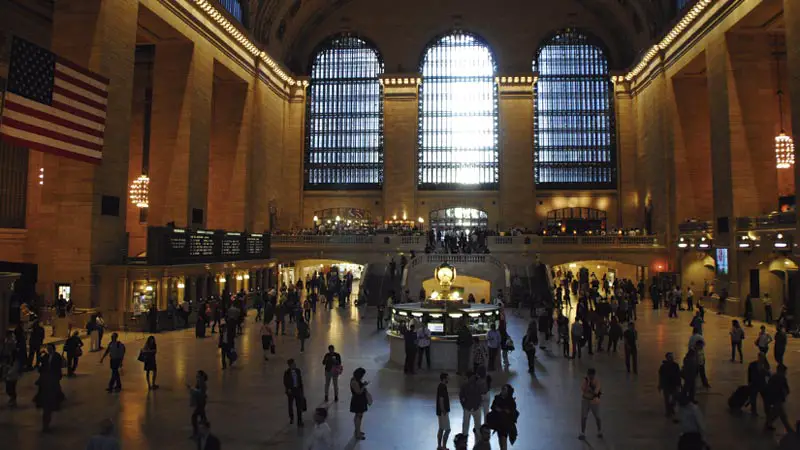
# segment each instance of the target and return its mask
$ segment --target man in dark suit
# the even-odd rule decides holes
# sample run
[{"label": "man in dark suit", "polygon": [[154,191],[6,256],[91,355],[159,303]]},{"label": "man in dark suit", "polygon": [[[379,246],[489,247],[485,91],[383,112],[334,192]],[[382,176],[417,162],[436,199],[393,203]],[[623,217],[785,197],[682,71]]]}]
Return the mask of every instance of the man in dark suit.
[{"label": "man in dark suit", "polygon": [[[45,331],[38,320],[33,323],[29,340],[29,352],[27,360],[27,368],[30,370],[40,365],[41,361],[41,347],[44,341],[45,335]],[[35,358],[35,367],[34,364],[34,356]]]},{"label": "man in dark suit", "polygon": [[38,382],[38,391],[35,398],[37,406],[43,410],[42,423],[42,428],[44,432],[49,431],[49,427],[52,419],[52,412],[59,409],[60,405],[63,400],[63,394],[61,390],[60,383],[64,361],[60,354],[56,353],[54,344],[51,343],[47,345],[47,353],[42,359],[39,369],[40,376]]},{"label": "man in dark suit", "polygon": [[202,419],[198,424],[198,431],[197,450],[221,450],[221,442],[217,437],[210,432],[210,423]]},{"label": "man in dark suit", "polygon": [[288,368],[284,374],[283,381],[287,397],[288,407],[288,412],[290,420],[290,424],[294,422],[294,410],[296,407],[298,419],[297,426],[302,428],[303,424],[302,414],[305,408],[305,399],[303,389],[303,384],[301,371],[297,368],[293,359],[287,360]]}]

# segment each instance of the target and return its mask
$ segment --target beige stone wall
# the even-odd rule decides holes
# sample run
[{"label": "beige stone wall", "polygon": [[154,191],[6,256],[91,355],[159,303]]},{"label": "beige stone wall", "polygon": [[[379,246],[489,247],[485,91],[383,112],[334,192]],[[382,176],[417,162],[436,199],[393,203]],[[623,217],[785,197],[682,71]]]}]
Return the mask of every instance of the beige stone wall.
[{"label": "beige stone wall", "polygon": [[499,97],[499,143],[500,165],[500,216],[498,220],[499,229],[507,229],[511,227],[528,227],[533,223],[535,212],[535,192],[533,174],[533,92],[531,84],[520,86],[501,86]]},{"label": "beige stone wall", "polygon": [[535,215],[534,222],[530,225],[536,228],[546,225],[547,217],[548,212],[555,210],[566,208],[579,208],[577,207],[598,209],[607,213],[607,221],[606,225],[609,230],[620,226],[618,219],[618,213],[619,207],[616,193],[612,191],[606,192],[551,191],[549,192],[538,192],[534,200],[535,204]]}]

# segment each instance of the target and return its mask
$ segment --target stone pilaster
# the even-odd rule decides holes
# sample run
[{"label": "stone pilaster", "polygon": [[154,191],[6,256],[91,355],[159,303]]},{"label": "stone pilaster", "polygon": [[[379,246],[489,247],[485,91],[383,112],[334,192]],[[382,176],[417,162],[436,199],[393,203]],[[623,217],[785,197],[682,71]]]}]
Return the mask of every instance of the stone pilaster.
[{"label": "stone pilaster", "polygon": [[636,133],[634,109],[629,83],[625,82],[624,77],[614,77],[614,107],[616,118],[618,176],[618,215],[617,219],[620,227],[642,227],[640,209],[642,200],[639,196],[636,187],[637,162],[636,153]]},{"label": "stone pilaster", "polygon": [[[157,44],[154,68],[153,110],[150,158],[150,199],[149,224],[155,226],[173,222],[179,227],[192,225],[202,227],[207,219],[208,164],[211,126],[211,107],[214,63],[213,56],[203,50],[204,46],[197,46],[184,42],[164,42]],[[202,223],[192,223],[192,209],[204,210]]]},{"label": "stone pilaster", "polygon": [[535,185],[533,179],[533,86],[535,80],[533,74],[525,74],[520,76],[503,76],[497,77],[499,104],[500,181],[499,185],[500,195],[500,229],[508,229],[512,227],[533,227],[535,219]]},{"label": "stone pilaster", "polygon": [[288,102],[284,102],[283,143],[282,160],[280,177],[281,183],[277,190],[278,226],[283,229],[289,229],[303,226],[303,195],[304,181],[303,168],[305,149],[305,138],[306,94],[307,83],[301,79],[301,85],[295,85],[291,87]]},{"label": "stone pilaster", "polygon": [[[43,195],[50,204],[43,206],[50,218],[43,217],[43,225],[37,259],[40,269],[38,291],[45,296],[46,301],[54,301],[54,282],[71,283],[73,299],[77,307],[89,307],[98,303],[92,288],[92,264],[120,263],[126,245],[125,226],[131,109],[134,59],[137,27],[138,0],[65,0],[55,3],[51,47],[54,52],[110,79],[102,164],[98,166],[49,155],[44,156],[44,166],[48,168],[44,187],[50,192]],[[119,215],[101,215],[101,200],[104,195],[120,198]]]},{"label": "stone pilaster", "polygon": [[[786,90],[790,104],[791,116],[791,127],[795,145],[795,189],[800,188],[800,157],[796,154],[800,147],[800,110],[800,4],[794,0],[784,0],[783,17],[785,28],[785,35],[788,75],[788,85]],[[794,237],[800,236],[800,208],[797,208],[798,216],[798,230]]]},{"label": "stone pilaster", "polygon": [[[732,158],[733,150],[732,135],[731,96],[735,87],[731,77],[731,67],[725,35],[721,33],[713,37],[706,49],[706,59],[708,78],[709,106],[711,134],[711,171],[714,202],[714,247],[728,248],[729,270],[728,275],[717,275],[717,292],[726,287],[732,297],[739,297],[738,270],[735,243],[735,211],[733,189]],[[727,225],[727,233],[720,229],[723,224]]]},{"label": "stone pilaster", "polygon": [[417,215],[416,195],[418,175],[417,170],[419,95],[419,87],[422,77],[418,74],[385,74],[380,77],[383,88],[384,116],[384,176],[383,193],[384,217],[388,218],[394,216],[401,217],[405,215],[413,220]]}]

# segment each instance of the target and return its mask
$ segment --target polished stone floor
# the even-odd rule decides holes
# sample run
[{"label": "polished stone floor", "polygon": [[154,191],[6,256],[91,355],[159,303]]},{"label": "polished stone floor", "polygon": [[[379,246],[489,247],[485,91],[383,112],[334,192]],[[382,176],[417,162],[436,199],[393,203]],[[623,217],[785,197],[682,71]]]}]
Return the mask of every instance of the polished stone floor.
[{"label": "polished stone floor", "polygon": [[[28,375],[20,381],[20,407],[12,411],[0,405],[0,448],[18,450],[49,449],[82,449],[102,418],[114,417],[124,449],[192,449],[189,399],[185,387],[197,369],[204,369],[210,376],[208,413],[214,433],[219,436],[225,449],[301,449],[312,430],[289,426],[281,379],[286,357],[295,357],[304,374],[310,409],[323,403],[323,380],[322,355],[330,342],[343,354],[346,374],[360,366],[366,368],[375,402],[365,417],[366,441],[352,442],[352,416],[349,412],[349,392],[343,392],[341,402],[330,405],[330,423],[336,435],[337,449],[435,449],[436,425],[434,399],[439,374],[422,372],[407,378],[400,367],[389,365],[386,337],[375,329],[374,310],[362,319],[354,309],[317,312],[312,322],[312,334],[305,353],[299,354],[299,342],[288,335],[278,339],[278,355],[266,363],[262,359],[257,329],[250,316],[245,334],[237,345],[241,358],[232,369],[221,371],[215,339],[196,340],[190,330],[158,335],[159,391],[148,392],[137,354],[145,336],[128,334],[122,394],[107,394],[104,390],[108,375],[107,364],[99,365],[99,353],[82,357],[78,378],[62,381],[68,401],[55,417],[53,433],[44,435],[39,432],[39,413],[29,401],[34,391],[34,376]],[[626,375],[622,354],[584,355],[583,360],[569,361],[555,354],[541,354],[535,379],[524,372],[524,355],[516,351],[509,371],[495,374],[495,387],[507,382],[515,386],[520,413],[520,435],[514,449],[675,449],[679,428],[663,417],[661,398],[656,390],[658,365],[667,350],[683,355],[690,333],[688,312],[682,312],[679,319],[668,320],[666,311],[654,311],[640,307],[640,375]],[[705,414],[712,448],[772,449],[779,435],[762,434],[763,421],[748,415],[736,417],[726,411],[727,396],[746,379],[746,366],[729,362],[728,318],[708,313],[707,317],[708,369],[712,389],[699,394],[700,405]],[[586,368],[596,367],[604,389],[602,411],[606,439],[598,440],[590,424],[587,443],[577,440],[580,404],[579,386]],[[789,383],[796,393],[800,388],[800,340],[790,339],[786,358],[790,371]],[[457,379],[452,380],[450,389],[454,407],[451,416],[454,432],[460,428],[461,410],[457,400]],[[510,332],[519,343],[527,322],[510,314]],[[745,351],[746,363],[755,356],[755,328],[749,329]],[[800,398],[795,393],[789,403],[790,418],[800,418]],[[347,390],[347,375],[341,386]]]}]

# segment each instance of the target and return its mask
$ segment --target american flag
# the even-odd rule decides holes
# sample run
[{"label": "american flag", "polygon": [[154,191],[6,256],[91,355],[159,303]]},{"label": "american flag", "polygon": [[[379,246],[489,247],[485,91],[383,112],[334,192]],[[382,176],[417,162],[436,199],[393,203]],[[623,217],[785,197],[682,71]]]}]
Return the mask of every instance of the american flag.
[{"label": "american flag", "polygon": [[83,161],[99,164],[102,159],[109,80],[96,74],[49,51],[24,40],[15,37],[12,42],[8,81],[0,123],[0,138],[15,145]]}]

